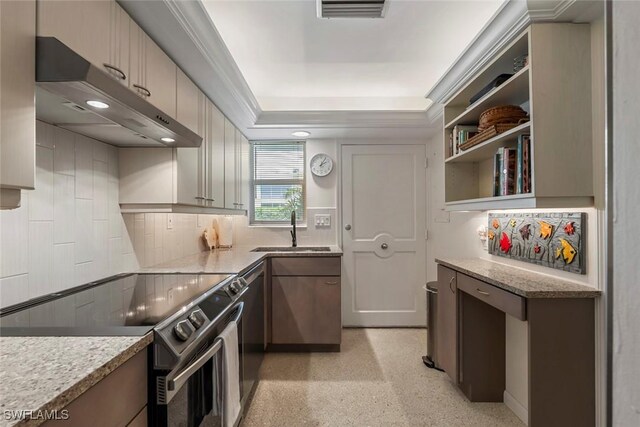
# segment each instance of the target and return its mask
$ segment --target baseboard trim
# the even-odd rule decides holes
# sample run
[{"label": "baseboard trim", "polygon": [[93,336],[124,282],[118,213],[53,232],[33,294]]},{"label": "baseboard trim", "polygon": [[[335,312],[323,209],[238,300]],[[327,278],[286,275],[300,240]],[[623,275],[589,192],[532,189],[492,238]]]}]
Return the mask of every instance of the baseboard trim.
[{"label": "baseboard trim", "polygon": [[519,402],[509,393],[505,390],[503,395],[504,403],[525,425],[528,425],[528,409],[526,408]]}]

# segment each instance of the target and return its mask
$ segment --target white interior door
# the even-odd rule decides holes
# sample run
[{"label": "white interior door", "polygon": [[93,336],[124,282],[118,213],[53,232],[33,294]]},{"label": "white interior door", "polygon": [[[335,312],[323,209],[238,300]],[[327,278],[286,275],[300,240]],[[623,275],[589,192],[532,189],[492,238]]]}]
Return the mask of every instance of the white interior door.
[{"label": "white interior door", "polygon": [[343,321],[344,326],[425,326],[425,296],[421,288],[426,281],[425,202],[426,173],[425,169],[426,147],[417,145],[358,145],[342,147],[342,191],[344,268],[342,285]]}]

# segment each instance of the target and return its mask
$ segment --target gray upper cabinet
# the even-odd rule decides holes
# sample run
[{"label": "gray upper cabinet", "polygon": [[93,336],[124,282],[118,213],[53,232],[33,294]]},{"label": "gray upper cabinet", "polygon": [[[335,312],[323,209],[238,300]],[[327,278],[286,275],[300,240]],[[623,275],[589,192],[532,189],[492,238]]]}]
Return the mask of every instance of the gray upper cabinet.
[{"label": "gray upper cabinet", "polygon": [[246,209],[245,204],[243,187],[248,183],[243,182],[243,169],[248,169],[248,164],[244,161],[245,157],[248,161],[248,141],[242,134],[229,120],[225,120],[225,208],[230,209]]},{"label": "gray upper cabinet", "polygon": [[0,1],[0,81],[2,92],[0,99],[0,200],[2,209],[19,207],[21,194],[19,189],[33,189],[35,184],[35,84],[33,76],[35,75],[35,46],[33,41],[36,30],[36,1],[25,0],[23,1]]},{"label": "gray upper cabinet", "polygon": [[225,181],[225,208],[230,209],[235,209],[238,203],[236,195],[236,172],[237,168],[236,161],[237,156],[236,149],[236,130],[234,125],[229,120],[225,118],[224,159]]},{"label": "gray upper cabinet", "polygon": [[152,104],[165,113],[172,117],[176,117],[176,92],[177,68],[175,64],[162,50],[135,22],[131,21],[130,26],[130,57],[131,77],[129,87]]},{"label": "gray upper cabinet", "polygon": [[188,128],[202,137],[204,136],[200,117],[203,99],[203,95],[199,89],[181,69],[177,68],[176,97],[176,119]]},{"label": "gray upper cabinet", "polygon": [[[196,204],[205,206],[205,181],[203,175],[203,160],[205,153],[207,142],[206,139],[199,148],[177,148],[175,152],[177,167],[177,202],[183,204]],[[205,96],[190,79],[178,68],[177,73],[177,86],[176,119],[191,130],[205,138]]]},{"label": "gray upper cabinet", "polygon": [[209,206],[220,208],[225,208],[225,124],[226,118],[208,98],[206,101],[206,115],[207,133],[205,138],[207,145],[205,161],[206,197]]},{"label": "gray upper cabinet", "polygon": [[130,35],[131,19],[117,3],[109,0],[81,1],[38,0],[37,17],[37,35],[42,36],[49,36],[54,37],[95,65],[107,72],[124,85],[130,86]]}]

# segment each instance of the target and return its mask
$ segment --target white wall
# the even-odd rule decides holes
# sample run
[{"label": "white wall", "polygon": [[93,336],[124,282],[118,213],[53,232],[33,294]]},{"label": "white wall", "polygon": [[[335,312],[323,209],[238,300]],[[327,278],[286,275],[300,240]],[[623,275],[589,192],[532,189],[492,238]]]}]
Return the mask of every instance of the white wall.
[{"label": "white wall", "polygon": [[36,140],[36,190],[22,192],[22,207],[12,210],[0,211],[0,306],[4,307],[32,298],[78,285],[124,271],[137,269],[138,265],[125,229],[118,203],[118,175],[117,152],[114,147],[37,121]]},{"label": "white wall", "polygon": [[638,165],[640,160],[640,144],[637,139],[640,134],[640,86],[638,82],[640,30],[640,2],[612,1],[612,58],[613,64],[612,86],[613,122],[612,126],[613,206],[613,256],[615,260],[613,266],[613,354],[612,391],[613,405],[612,410],[613,420],[612,425],[624,427],[640,425],[640,313],[639,307],[640,294],[638,261],[640,257],[636,227],[640,205],[640,174]]}]

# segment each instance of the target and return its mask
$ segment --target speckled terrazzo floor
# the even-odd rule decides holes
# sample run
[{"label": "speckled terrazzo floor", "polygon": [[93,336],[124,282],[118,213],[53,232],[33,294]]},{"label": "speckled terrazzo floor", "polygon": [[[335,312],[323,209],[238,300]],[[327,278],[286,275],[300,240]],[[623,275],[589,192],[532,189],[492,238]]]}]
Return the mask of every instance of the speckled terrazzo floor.
[{"label": "speckled terrazzo floor", "polygon": [[420,360],[426,349],[426,333],[424,329],[343,329],[342,353],[323,353],[301,354],[267,353],[261,372],[261,380],[242,426],[444,426],[525,426],[507,407],[499,403],[469,403],[447,378],[446,374],[426,368]]}]

